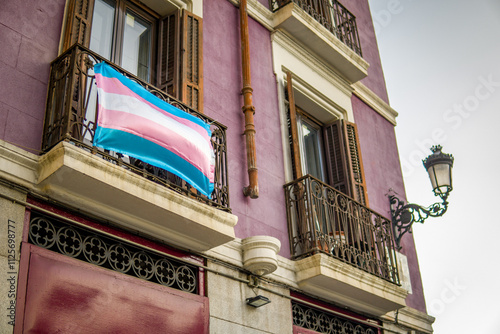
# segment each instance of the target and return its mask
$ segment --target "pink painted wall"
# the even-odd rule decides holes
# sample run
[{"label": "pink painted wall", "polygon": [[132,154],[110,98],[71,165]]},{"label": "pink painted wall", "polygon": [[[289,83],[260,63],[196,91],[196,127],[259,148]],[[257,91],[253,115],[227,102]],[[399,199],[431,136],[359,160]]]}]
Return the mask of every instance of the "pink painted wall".
[{"label": "pink painted wall", "polygon": [[378,47],[373,24],[371,15],[369,5],[367,0],[345,0],[340,2],[355,16],[362,50],[363,58],[365,60],[370,64],[367,77],[361,81],[365,85],[378,95],[383,100],[388,103],[388,97]]},{"label": "pink painted wall", "polygon": [[[386,120],[353,94],[352,102],[355,120],[357,125],[367,186],[370,208],[390,219],[390,209],[389,200],[386,195],[391,188],[404,199],[405,193],[396,139],[393,125]],[[426,308],[416,251],[412,236],[406,234],[402,243],[402,253],[407,256],[413,293],[406,298],[407,305],[425,313]]]},{"label": "pink painted wall", "polygon": [[0,46],[0,77],[2,81],[0,88],[0,138],[24,147],[35,153],[40,149],[50,61],[56,58],[61,32],[65,0],[28,0],[26,1],[2,1],[0,12]]},{"label": "pink painted wall", "polygon": [[227,134],[230,194],[230,202],[233,213],[237,215],[239,220],[235,228],[236,236],[242,238],[257,235],[268,235],[278,238],[282,245],[280,254],[289,257],[289,247],[283,186],[285,182],[276,80],[273,70],[270,32],[252,19],[249,19],[251,69],[256,132],[257,162],[260,194],[258,199],[251,199],[244,196],[242,192],[243,187],[248,186],[248,181],[245,138],[242,134],[244,129],[244,117],[242,111],[243,101],[240,93],[242,86],[241,52],[239,22],[239,9],[226,0],[204,1],[204,112],[228,126]]}]

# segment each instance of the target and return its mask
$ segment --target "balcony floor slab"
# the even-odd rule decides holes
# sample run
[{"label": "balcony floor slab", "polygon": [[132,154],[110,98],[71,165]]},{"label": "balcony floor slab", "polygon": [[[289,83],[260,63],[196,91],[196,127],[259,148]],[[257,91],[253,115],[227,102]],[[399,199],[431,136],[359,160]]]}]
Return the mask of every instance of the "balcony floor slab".
[{"label": "balcony floor slab", "polygon": [[306,258],[296,261],[296,277],[299,287],[305,291],[322,297],[335,303],[345,305],[355,310],[378,316],[405,307],[405,299],[407,295],[407,291],[399,286],[354,267],[349,264],[321,253],[318,253]]},{"label": "balcony floor slab", "polygon": [[359,81],[368,75],[368,69],[369,65],[362,57],[357,54],[325,28],[296,4],[291,2],[274,13],[273,23],[274,29],[282,29],[288,33],[331,65],[341,74],[352,83]]},{"label": "balcony floor slab", "polygon": [[237,222],[237,216],[217,209],[150,181],[141,176],[100,158],[67,142],[61,142],[40,158],[38,166],[38,186],[40,191],[53,199],[110,220],[126,228],[150,235],[165,242],[196,251],[205,251],[235,239],[234,228]]}]

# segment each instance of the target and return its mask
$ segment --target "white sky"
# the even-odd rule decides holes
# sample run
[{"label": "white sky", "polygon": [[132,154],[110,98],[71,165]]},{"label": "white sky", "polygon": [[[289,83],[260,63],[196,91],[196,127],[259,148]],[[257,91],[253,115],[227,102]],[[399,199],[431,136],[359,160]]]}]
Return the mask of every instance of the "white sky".
[{"label": "white sky", "polygon": [[438,201],[432,194],[430,183],[420,160],[431,153],[428,149],[433,143],[442,144],[444,153],[451,153],[455,156],[454,175],[454,189],[449,198],[450,205],[447,213],[442,218],[428,218],[424,225],[417,224],[414,229],[428,312],[437,318],[433,328],[437,334],[458,333],[500,334],[500,216],[495,210],[500,207],[500,178],[497,174],[500,166],[500,149],[496,148],[500,140],[500,30],[500,0],[369,0],[373,18],[377,25],[377,35],[391,106],[399,112],[396,130],[407,195],[410,202],[426,206]]}]

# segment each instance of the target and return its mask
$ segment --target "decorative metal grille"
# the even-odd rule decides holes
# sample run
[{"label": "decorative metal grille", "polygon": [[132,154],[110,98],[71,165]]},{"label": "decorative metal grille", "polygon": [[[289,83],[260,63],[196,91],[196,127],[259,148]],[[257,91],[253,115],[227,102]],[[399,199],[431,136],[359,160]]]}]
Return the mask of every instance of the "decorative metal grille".
[{"label": "decorative metal grille", "polygon": [[332,334],[374,334],[378,333],[378,329],[370,326],[336,316],[329,313],[323,312],[298,303],[292,302],[292,307],[293,321],[294,325],[313,330],[321,333]]},{"label": "decorative metal grille", "polygon": [[229,191],[227,173],[227,160],[226,127],[219,123],[187,106],[159,89],[141,80],[135,76],[112,63],[107,62],[119,72],[134,81],[159,98],[172,105],[209,123],[212,134],[211,140],[214,149],[215,163],[214,190],[210,198],[199,194],[188,183],[171,173],[143,162],[139,160],[107,150],[102,150],[92,146],[93,139],[97,124],[97,112],[96,108],[97,98],[97,90],[93,69],[93,65],[106,59],[82,46],[76,44],[52,62],[51,67],[42,146],[42,151],[47,152],[60,141],[67,141],[104,159],[178,192],[225,211],[230,211],[229,200]]},{"label": "decorative metal grille", "polygon": [[285,185],[285,195],[291,252],[294,258],[304,257],[319,251],[324,252],[334,257],[393,283],[399,284],[399,278],[391,224],[390,220],[364,206],[341,192],[311,176],[307,175],[299,179]]},{"label": "decorative metal grille", "polygon": [[313,18],[337,37],[341,41],[359,55],[362,56],[361,47],[356,22],[355,16],[346,9],[342,4],[335,0],[271,0],[271,7],[273,11],[277,11],[284,6],[292,2],[296,4]]},{"label": "decorative metal grille", "polygon": [[29,241],[34,245],[57,252],[61,254],[122,273],[190,293],[198,294],[198,268],[139,248],[111,238],[106,236],[98,235],[88,230],[66,224],[52,217],[32,212],[29,230]]}]

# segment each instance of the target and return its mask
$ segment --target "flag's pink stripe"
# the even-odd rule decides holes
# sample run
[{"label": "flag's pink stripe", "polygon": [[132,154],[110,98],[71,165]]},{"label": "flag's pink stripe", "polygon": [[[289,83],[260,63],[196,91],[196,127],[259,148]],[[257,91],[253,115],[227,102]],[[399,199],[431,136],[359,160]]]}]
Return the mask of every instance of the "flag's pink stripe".
[{"label": "flag's pink stripe", "polygon": [[[203,151],[200,151],[197,147],[190,144],[190,141],[181,135],[159,126],[156,123],[142,117],[119,111],[105,109],[99,104],[100,121],[99,125],[103,127],[124,131],[144,138],[161,146],[167,149],[181,157],[190,163],[202,172],[207,178],[213,182],[214,178],[214,167],[211,163],[211,157],[206,155]],[[141,129],[140,133],[135,129]]]},{"label": "flag's pink stripe", "polygon": [[165,115],[193,129],[199,133],[208,141],[210,141],[207,131],[202,127],[186,119],[173,115],[144,99],[138,95],[129,88],[124,85],[116,78],[112,78],[103,76],[99,73],[96,74],[96,80],[100,83],[97,85],[105,91],[105,92],[131,96],[146,104]]}]

